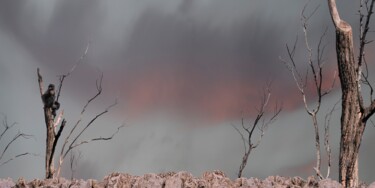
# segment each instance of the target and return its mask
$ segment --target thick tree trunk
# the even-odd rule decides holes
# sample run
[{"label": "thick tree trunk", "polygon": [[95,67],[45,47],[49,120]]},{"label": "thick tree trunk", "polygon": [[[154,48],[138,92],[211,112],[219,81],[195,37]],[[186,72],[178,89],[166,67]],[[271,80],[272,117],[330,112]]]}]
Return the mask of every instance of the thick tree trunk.
[{"label": "thick tree trunk", "polygon": [[328,0],[329,9],[331,14],[331,17],[336,29],[336,46],[337,60],[342,93],[342,104],[341,127],[340,155],[339,160],[339,180],[344,187],[357,187],[359,179],[358,174],[358,157],[360,145],[367,119],[371,114],[370,112],[372,108],[368,109],[364,109],[362,106],[362,98],[360,90],[360,82],[361,74],[359,65],[355,62],[354,53],[352,29],[350,25],[344,21],[340,19],[339,13],[338,13],[335,0]]},{"label": "thick tree trunk", "polygon": [[45,159],[46,177],[48,179],[53,178],[54,172],[53,162],[51,162],[50,158],[54,156],[51,155],[53,155],[52,150],[55,137],[54,122],[54,118],[52,114],[52,109],[50,108],[46,108],[45,106],[44,110],[45,120],[47,132],[46,143],[46,161]]},{"label": "thick tree trunk", "polygon": [[340,157],[339,160],[339,179],[341,183],[347,187],[353,187],[358,186],[358,166],[357,164],[359,149],[365,125],[364,115],[360,105],[361,94],[359,88],[359,69],[358,65],[355,61],[353,47],[353,39],[351,26],[345,22],[341,20],[340,23],[336,29],[336,47],[339,76],[341,84],[342,94],[342,104],[341,127]]}]

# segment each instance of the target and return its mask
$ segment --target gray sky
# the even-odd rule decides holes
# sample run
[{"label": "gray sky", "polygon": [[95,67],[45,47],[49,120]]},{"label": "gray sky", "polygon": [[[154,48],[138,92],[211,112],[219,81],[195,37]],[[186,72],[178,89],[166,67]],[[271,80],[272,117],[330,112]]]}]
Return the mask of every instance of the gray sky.
[{"label": "gray sky", "polygon": [[[239,136],[230,124],[239,125],[242,110],[251,118],[254,113],[254,107],[258,104],[259,92],[268,78],[276,79],[273,85],[273,97],[283,102],[285,109],[276,122],[269,129],[259,148],[251,156],[243,175],[264,178],[270,175],[301,176],[305,177],[314,173],[312,168],[315,154],[311,121],[302,108],[300,97],[290,75],[279,61],[279,56],[286,57],[285,44],[292,44],[297,34],[302,39],[300,14],[305,2],[296,0],[237,0],[233,1],[219,0],[112,0],[108,1],[92,0],[49,0],[25,1],[1,0],[0,5],[0,85],[0,111],[8,116],[9,121],[18,121],[18,129],[36,136],[28,142],[16,143],[9,155],[26,151],[37,153],[40,157],[27,157],[0,167],[0,177],[10,177],[43,178],[44,162],[45,132],[41,100],[39,100],[35,68],[40,68],[46,82],[58,83],[57,75],[67,72],[84,51],[87,41],[91,41],[87,60],[66,80],[61,101],[69,127],[76,121],[80,110],[88,98],[95,94],[95,81],[99,75],[98,69],[104,72],[104,94],[90,109],[85,121],[118,98],[120,103],[111,113],[98,121],[85,137],[110,135],[123,121],[127,125],[112,142],[93,143],[80,148],[83,156],[78,163],[76,177],[101,179],[110,172],[119,171],[133,174],[187,170],[199,177],[204,171],[219,169],[234,179],[242,157],[242,144]],[[327,69],[325,76],[330,79],[335,66],[334,35],[325,0],[309,3],[307,12],[311,12],[320,3],[320,8],[310,22],[309,38],[312,45],[316,45],[319,36],[328,26]],[[375,165],[373,161],[374,128],[369,124],[361,148],[360,171],[362,179],[367,182],[373,181]],[[338,5],[343,18],[352,23],[357,37],[357,2],[339,2]],[[332,123],[332,145],[334,152],[334,169],[337,169],[339,133],[339,117],[337,113]],[[338,90],[325,99],[322,114],[341,97]],[[298,49],[299,67],[304,68],[305,53],[302,42]],[[64,174],[69,177],[69,168],[64,168]],[[332,178],[338,178],[335,172]],[[369,50],[375,49],[370,45]]]}]

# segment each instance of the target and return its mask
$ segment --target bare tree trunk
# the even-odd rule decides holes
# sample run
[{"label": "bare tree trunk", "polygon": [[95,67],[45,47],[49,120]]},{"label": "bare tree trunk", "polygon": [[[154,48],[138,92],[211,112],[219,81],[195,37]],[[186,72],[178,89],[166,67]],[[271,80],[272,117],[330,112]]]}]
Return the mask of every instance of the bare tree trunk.
[{"label": "bare tree trunk", "polygon": [[53,147],[55,138],[54,121],[54,116],[52,112],[52,106],[47,106],[44,97],[44,92],[43,94],[44,88],[43,84],[43,80],[38,67],[37,71],[38,81],[39,86],[40,94],[44,107],[44,112],[46,128],[47,132],[46,141],[46,149],[45,162],[46,178],[48,179],[53,178],[54,170],[53,165],[50,159],[53,157]]},{"label": "bare tree trunk", "polygon": [[358,157],[359,147],[365,126],[365,122],[362,121],[363,114],[360,107],[360,96],[357,70],[358,71],[357,63],[355,63],[353,49],[353,39],[351,26],[341,20],[340,27],[336,27],[336,47],[338,63],[339,75],[341,83],[342,93],[342,105],[341,128],[341,135],[340,152],[339,165],[340,171],[339,176],[340,182],[344,185],[351,187],[358,185],[358,174],[354,173],[358,167],[355,165]]},{"label": "bare tree trunk", "polygon": [[242,176],[243,171],[245,168],[247,164],[248,159],[252,149],[251,148],[247,151],[246,151],[242,159],[242,162],[239,169],[238,178],[241,178]]},{"label": "bare tree trunk", "polygon": [[[61,153],[56,172],[54,166],[54,155],[58,141],[66,124],[66,120],[62,118],[64,112],[65,111],[60,112],[57,117],[56,111],[60,108],[60,103],[58,102],[64,80],[74,71],[78,64],[82,63],[82,61],[86,56],[88,51],[89,45],[88,44],[84,53],[74,65],[67,74],[60,75],[60,82],[58,92],[55,91],[55,86],[52,84],[49,85],[47,90],[44,93],[43,84],[43,78],[38,67],[37,72],[39,87],[40,94],[44,107],[44,112],[46,128],[47,132],[46,141],[46,152],[45,161],[46,179],[50,179],[55,177],[59,177],[62,163],[63,163],[64,159],[71,150],[81,145],[86,144],[90,142],[97,141],[104,141],[111,140],[119,131],[124,125],[119,126],[115,132],[109,137],[99,137],[86,140],[77,143],[81,135],[99,118],[104,114],[108,112],[111,108],[117,104],[117,99],[114,104],[108,106],[104,111],[100,113],[95,115],[83,129],[75,136],[73,140],[69,142],[69,139],[80,123],[87,106],[97,98],[102,92],[102,87],[103,73],[101,76],[100,80],[97,80],[96,85],[98,91],[94,97],[90,98],[86,104],[81,111],[80,118],[71,130],[69,134],[65,139],[65,141],[62,147]],[[60,122],[61,118],[62,121],[57,133],[55,129]],[[69,143],[67,150],[65,150],[65,146]]]},{"label": "bare tree trunk", "polygon": [[321,167],[321,160],[320,147],[320,143],[319,128],[316,115],[314,112],[312,115],[313,122],[315,133],[315,138],[316,156],[317,160],[316,161],[316,167],[314,168],[318,177],[321,179],[323,179],[323,177],[320,171]]},{"label": "bare tree trunk", "polygon": [[362,106],[362,97],[360,91],[360,87],[359,83],[361,74],[360,67],[355,61],[353,43],[352,27],[340,18],[336,7],[335,0],[328,0],[331,16],[336,29],[336,46],[337,60],[342,93],[342,104],[341,127],[340,156],[339,159],[339,180],[341,184],[347,187],[354,187],[358,186],[358,154],[363,133],[366,125],[367,117]]},{"label": "bare tree trunk", "polygon": [[54,122],[54,118],[52,114],[52,109],[50,108],[46,108],[45,106],[44,110],[45,120],[47,132],[46,143],[46,161],[45,159],[46,164],[45,169],[46,167],[46,178],[48,179],[53,178],[54,171],[53,162],[49,159],[53,158],[53,153],[52,151],[55,138]]}]

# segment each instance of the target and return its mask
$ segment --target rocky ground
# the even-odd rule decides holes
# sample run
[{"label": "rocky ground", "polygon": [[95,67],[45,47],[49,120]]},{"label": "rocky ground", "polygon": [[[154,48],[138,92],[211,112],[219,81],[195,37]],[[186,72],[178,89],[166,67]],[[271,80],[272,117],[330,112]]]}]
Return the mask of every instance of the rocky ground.
[{"label": "rocky ground", "polygon": [[[213,188],[237,188],[235,187],[250,188],[256,187],[269,188],[273,187],[280,188],[307,188],[311,187],[334,188],[341,188],[342,186],[336,181],[328,179],[317,181],[314,177],[310,177],[305,180],[299,177],[288,178],[288,177],[271,176],[263,180],[255,178],[239,178],[234,181],[230,179],[221,171],[205,172],[202,177],[198,178],[194,177],[190,173],[186,172],[153,174],[146,174],[142,176],[133,176],[128,174],[118,173],[113,173],[105,177],[103,181],[91,180],[69,180],[62,178],[46,180],[40,180],[36,179],[29,182],[26,181],[22,178],[15,182],[10,179],[0,179],[0,188],[9,188],[13,187],[20,188],[49,187],[47,188],[76,188],[80,187],[87,188],[105,188],[109,187],[120,188],[129,188],[133,187],[138,188]],[[375,182],[368,186],[362,185],[361,187],[375,188]]]}]

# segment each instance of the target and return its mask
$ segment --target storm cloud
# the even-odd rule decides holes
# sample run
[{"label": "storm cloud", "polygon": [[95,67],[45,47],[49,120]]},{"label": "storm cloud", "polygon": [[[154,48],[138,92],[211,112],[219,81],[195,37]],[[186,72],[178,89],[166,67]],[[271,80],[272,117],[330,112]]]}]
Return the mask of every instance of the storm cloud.
[{"label": "storm cloud", "polygon": [[[121,171],[136,174],[167,171],[187,170],[197,175],[207,170],[221,169],[234,178],[242,153],[241,140],[230,124],[238,124],[243,110],[248,114],[250,120],[255,107],[259,102],[262,88],[269,79],[273,79],[273,98],[283,102],[285,109],[284,113],[275,126],[271,127],[259,149],[255,151],[245,172],[246,176],[265,177],[272,174],[305,176],[313,174],[311,164],[314,159],[314,149],[311,123],[301,107],[301,100],[291,77],[279,60],[280,56],[286,56],[285,43],[292,44],[298,34],[301,39],[300,14],[305,2],[297,0],[256,0],[252,1],[202,0],[143,0],[112,0],[108,1],[92,0],[52,0],[26,1],[4,0],[0,4],[0,87],[4,89],[0,93],[0,111],[19,123],[24,131],[34,134],[37,138],[36,143],[20,144],[14,149],[20,151],[28,148],[43,156],[44,143],[44,130],[42,112],[38,95],[35,71],[39,66],[46,80],[57,83],[57,75],[67,72],[82,54],[88,42],[91,42],[87,59],[65,83],[61,101],[69,122],[74,122],[82,105],[95,91],[95,81],[99,75],[98,69],[104,73],[104,95],[99,103],[93,105],[88,117],[112,102],[117,97],[121,103],[112,114],[99,121],[93,130],[84,136],[110,134],[123,120],[128,125],[113,141],[82,147],[83,157],[77,168],[77,176],[83,178],[101,178],[112,171]],[[309,39],[314,46],[322,33],[329,25],[326,78],[331,78],[334,70],[334,39],[325,0],[309,3],[308,13],[320,4],[320,8],[311,20]],[[20,176],[30,178],[43,177],[43,157],[38,157],[0,167],[0,177],[10,176],[16,179]],[[352,7],[356,6],[355,2],[337,2],[344,18],[354,25],[358,17]],[[370,162],[373,151],[363,156],[363,179],[372,182]],[[299,67],[303,70],[305,53],[302,42],[298,48]],[[338,99],[340,92],[333,92],[325,104],[323,112]],[[335,121],[333,128],[333,142],[337,147],[339,123]],[[364,139],[362,150],[368,151],[372,146],[365,143],[374,136],[369,132]],[[14,169],[26,166],[27,170],[20,173]],[[65,168],[65,175],[69,175],[69,168]]]}]

